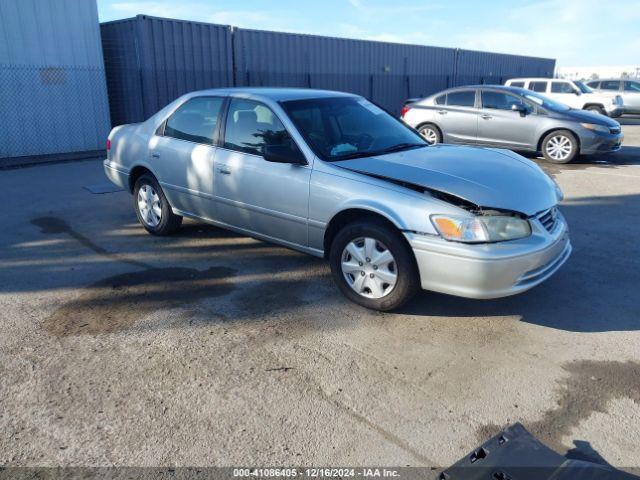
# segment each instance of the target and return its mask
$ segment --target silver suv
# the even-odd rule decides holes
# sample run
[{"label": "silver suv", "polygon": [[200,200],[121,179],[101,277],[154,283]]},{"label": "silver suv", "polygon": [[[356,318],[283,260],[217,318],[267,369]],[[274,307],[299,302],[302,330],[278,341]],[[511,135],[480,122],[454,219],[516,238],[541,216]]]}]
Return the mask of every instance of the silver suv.
[{"label": "silver suv", "polygon": [[105,173],[112,181],[133,193],[133,205],[140,223],[150,234],[165,235],[176,230],[186,216],[329,259],[334,280],[348,298],[371,309],[389,310],[399,307],[421,288],[472,298],[492,298],[515,294],[541,283],[559,269],[571,253],[567,224],[556,206],[562,195],[556,184],[534,163],[511,152],[456,146],[430,146],[419,134],[362,97],[342,93],[301,89],[230,89],[196,92],[181,97],[141,124],[116,127],[109,136]]},{"label": "silver suv", "polygon": [[555,163],[568,163],[579,154],[586,154],[610,152],[620,149],[623,139],[620,124],[616,121],[600,114],[571,108],[532,91],[514,87],[482,85],[456,88],[441,92],[419,101],[404,106],[401,116],[405,122],[416,129],[431,143],[455,143],[507,148],[518,151],[541,152],[548,161]]},{"label": "silver suv", "polygon": [[624,105],[624,113],[629,114],[640,114],[640,80],[628,79],[600,79],[598,80],[593,80],[585,83],[591,88],[598,92],[614,93],[622,97]]}]

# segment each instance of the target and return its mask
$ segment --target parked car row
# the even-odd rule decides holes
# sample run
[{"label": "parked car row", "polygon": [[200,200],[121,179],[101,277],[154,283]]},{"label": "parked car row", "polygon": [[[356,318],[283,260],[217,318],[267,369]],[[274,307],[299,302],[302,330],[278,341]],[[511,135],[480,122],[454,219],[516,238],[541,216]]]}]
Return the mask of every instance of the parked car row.
[{"label": "parked car row", "polygon": [[[143,123],[116,127],[109,135],[104,170],[109,179],[133,194],[133,206],[140,223],[152,235],[167,235],[178,229],[185,216],[328,259],[334,280],[346,297],[365,307],[388,311],[400,307],[421,288],[471,298],[496,298],[523,292],[546,280],[564,264],[572,251],[567,224],[557,206],[563,195],[556,183],[533,162],[509,150],[428,144],[426,130],[416,131],[362,97],[350,94],[306,89],[247,88],[200,91],[180,97]],[[447,91],[409,112],[430,112],[445,120],[442,129],[432,130],[438,140],[478,141],[473,124],[509,130],[514,122],[534,123],[533,118],[554,117],[561,108],[525,89],[472,87]],[[565,134],[551,137],[559,149],[573,155],[579,145],[565,128]],[[601,129],[612,127],[608,118],[585,111],[582,123]],[[515,128],[524,145],[529,137]],[[498,137],[483,127],[481,136]],[[552,159],[556,155],[550,146],[544,146]],[[457,125],[467,125],[468,131],[457,130]],[[608,137],[617,138],[617,133],[603,132]]]},{"label": "parked car row", "polygon": [[[453,88],[405,105],[400,116],[406,123],[417,130],[430,144],[445,143],[463,144],[505,148],[525,152],[541,152],[548,161],[555,163],[568,163],[580,154],[612,152],[620,149],[624,137],[618,122],[599,113],[605,98],[611,100],[608,112],[619,112],[621,100],[616,96],[587,93],[579,94],[558,92],[575,88],[571,82],[542,79],[515,79],[507,82],[507,86],[493,86],[483,85]],[[550,97],[556,97],[563,99],[566,94],[570,99],[586,97],[592,100],[580,100],[573,108]]]}]

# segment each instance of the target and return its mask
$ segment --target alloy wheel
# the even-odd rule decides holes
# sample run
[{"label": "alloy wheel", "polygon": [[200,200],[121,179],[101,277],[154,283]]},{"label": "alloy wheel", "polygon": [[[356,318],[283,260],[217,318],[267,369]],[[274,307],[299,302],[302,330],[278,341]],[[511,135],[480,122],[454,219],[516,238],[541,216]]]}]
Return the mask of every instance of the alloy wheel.
[{"label": "alloy wheel", "polygon": [[545,147],[548,154],[553,160],[561,161],[569,158],[572,153],[573,147],[571,140],[567,136],[563,135],[557,135],[550,138],[547,142]]},{"label": "alloy wheel", "polygon": [[162,216],[162,208],[159,195],[151,185],[143,184],[139,189],[137,198],[139,213],[145,224],[151,227],[156,227],[160,223]]},{"label": "alloy wheel", "polygon": [[436,131],[431,127],[424,127],[419,130],[419,132],[427,141],[430,145],[432,145],[438,143],[438,135]]},{"label": "alloy wheel", "polygon": [[348,285],[357,293],[363,297],[377,299],[388,295],[396,285],[398,277],[396,262],[390,250],[378,240],[368,237],[362,237],[353,240],[346,245],[341,256],[341,267],[343,275]]}]

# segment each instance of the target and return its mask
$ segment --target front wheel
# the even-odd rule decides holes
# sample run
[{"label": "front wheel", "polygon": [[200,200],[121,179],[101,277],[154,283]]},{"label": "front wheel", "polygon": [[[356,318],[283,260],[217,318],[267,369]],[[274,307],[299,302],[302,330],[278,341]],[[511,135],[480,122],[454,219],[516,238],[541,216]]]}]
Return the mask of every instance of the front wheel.
[{"label": "front wheel", "polygon": [[603,107],[596,105],[589,105],[583,110],[589,111],[603,115],[607,115]]},{"label": "front wheel", "polygon": [[550,133],[542,140],[542,152],[546,160],[552,163],[561,164],[568,163],[575,158],[578,153],[579,148],[577,140],[574,134],[566,130],[559,130]]},{"label": "front wheel", "polygon": [[138,178],[134,187],[134,206],[138,220],[149,233],[156,235],[167,235],[176,231],[181,225],[183,217],[178,215],[174,214],[169,203],[156,179],[151,174],[146,174]]},{"label": "front wheel", "polygon": [[355,303],[374,310],[387,311],[397,309],[407,302],[420,288],[419,274],[413,253],[401,234],[382,221],[367,219],[348,224],[339,231],[332,243],[330,253],[330,264],[334,280],[344,295]]}]

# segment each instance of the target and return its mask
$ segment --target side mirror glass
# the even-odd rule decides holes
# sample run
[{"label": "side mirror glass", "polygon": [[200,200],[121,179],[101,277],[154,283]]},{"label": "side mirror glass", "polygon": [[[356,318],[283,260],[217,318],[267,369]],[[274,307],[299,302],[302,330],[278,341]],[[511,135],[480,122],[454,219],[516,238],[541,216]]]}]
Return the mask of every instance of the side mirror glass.
[{"label": "side mirror glass", "polygon": [[292,142],[289,144],[269,145],[265,145],[263,151],[263,156],[266,161],[277,163],[284,163],[302,165],[306,165],[307,162],[304,156],[297,146]]},{"label": "side mirror glass", "polygon": [[522,116],[527,115],[525,114],[529,113],[529,108],[523,103],[513,103],[511,106],[511,110],[519,112]]}]

